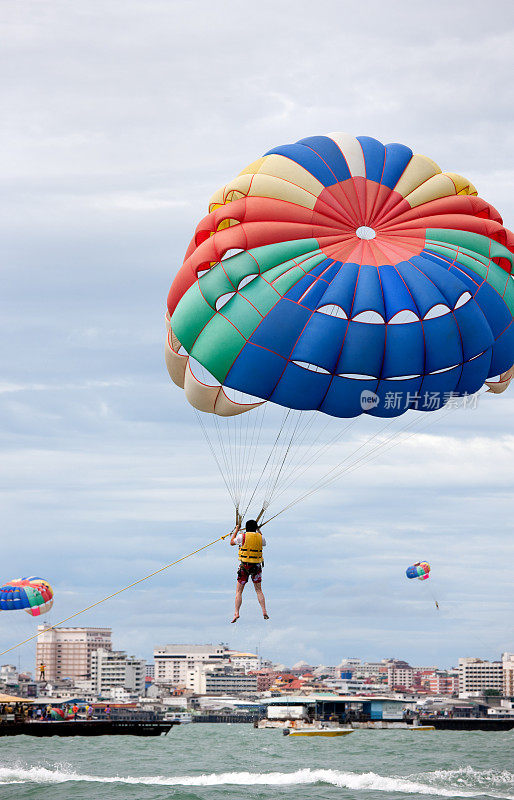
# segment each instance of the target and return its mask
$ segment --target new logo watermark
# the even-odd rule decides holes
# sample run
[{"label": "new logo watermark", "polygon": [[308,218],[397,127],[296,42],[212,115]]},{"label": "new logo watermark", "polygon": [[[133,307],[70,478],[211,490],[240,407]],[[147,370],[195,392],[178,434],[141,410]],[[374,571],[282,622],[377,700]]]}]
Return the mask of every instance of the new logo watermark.
[{"label": "new logo watermark", "polygon": [[376,407],[379,403],[379,397],[373,392],[369,390],[363,390],[360,396],[360,401],[361,407],[363,411],[367,411],[371,410]]},{"label": "new logo watermark", "polygon": [[454,392],[425,392],[421,394],[414,392],[406,391],[386,392],[382,398],[370,390],[362,390],[360,397],[360,404],[363,411],[368,413],[381,404],[385,410],[403,412],[409,409],[417,410],[430,411],[446,408],[455,408],[476,409],[479,401],[479,393],[469,394],[465,391],[462,395]]}]

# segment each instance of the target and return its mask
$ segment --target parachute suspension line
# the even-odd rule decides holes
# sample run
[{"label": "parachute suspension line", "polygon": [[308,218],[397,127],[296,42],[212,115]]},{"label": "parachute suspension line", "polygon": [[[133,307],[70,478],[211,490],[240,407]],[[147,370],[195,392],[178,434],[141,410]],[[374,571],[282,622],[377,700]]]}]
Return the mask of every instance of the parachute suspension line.
[{"label": "parachute suspension line", "polygon": [[281,455],[284,445],[284,438],[287,442],[291,421],[294,415],[294,411],[291,409],[291,413],[287,415],[287,418],[280,433],[280,435],[272,452],[272,456],[271,463],[265,477],[263,484],[261,488],[263,497],[262,509],[266,508],[266,498],[268,494],[270,486],[278,469],[278,465],[280,461]]},{"label": "parachute suspension line", "polygon": [[[245,516],[256,494],[265,473],[267,467],[272,457],[284,427],[291,413],[291,409],[287,409],[285,413],[279,430],[274,443],[263,467],[249,501],[244,512],[243,517]],[[262,508],[258,518],[260,518],[264,510]]]},{"label": "parachute suspension line", "polygon": [[[250,426],[251,420],[246,422],[245,426],[244,445],[242,445],[242,449],[241,480],[240,487],[241,499],[244,495],[244,491],[246,475],[246,471],[248,460],[248,435],[251,425]],[[255,428],[255,419],[253,422]]]},{"label": "parachute suspension line", "polygon": [[[272,517],[271,520],[285,511],[336,480],[343,475],[353,471],[367,462],[369,456],[383,450],[385,446],[399,436],[402,431],[396,431],[386,440],[378,443],[354,462],[341,469],[341,464],[345,462],[365,446],[393,423],[389,423],[369,439],[353,451],[344,460],[333,467],[312,486],[312,487],[290,503],[283,509]],[[413,420],[406,428],[418,423],[421,420]]]},{"label": "parachute suspension line", "polygon": [[232,487],[230,483],[230,469],[228,464],[228,460],[223,441],[218,431],[214,431],[217,435],[218,442],[220,446],[219,450],[224,467],[224,469],[216,453],[216,449],[212,443],[210,438],[208,429],[203,420],[201,413],[195,410],[203,432],[205,437],[208,442],[212,452],[219,467],[220,473],[235,506],[237,505],[235,495]]},{"label": "parachute suspension line", "polygon": [[[412,421],[400,430],[394,432],[392,436],[384,442],[379,443],[355,462],[338,471],[340,464],[335,466],[324,475],[311,489],[304,493],[288,504],[278,512],[261,524],[265,525],[292,507],[313,494],[322,489],[345,474],[352,472],[360,468],[365,464],[375,460],[380,455],[407,441],[419,432],[415,431],[405,438],[399,441],[394,441],[402,433],[424,420],[420,418]],[[430,421],[420,430],[425,430],[439,420],[444,418],[450,414],[454,409],[453,407],[444,414]],[[373,438],[375,438],[381,432],[377,432]]]},{"label": "parachute suspension line", "polygon": [[308,446],[304,453],[299,456],[293,469],[289,472],[284,484],[279,487],[279,491],[275,493],[270,499],[270,504],[275,501],[286,492],[291,485],[300,477],[328,450],[335,444],[341,440],[346,432],[355,425],[357,418],[354,418],[333,437],[322,445],[313,453],[312,452],[316,446],[324,432],[330,423],[325,424]]},{"label": "parachute suspension line", "polygon": [[[303,467],[300,473],[289,479],[285,486],[281,487],[274,499],[277,499],[302,475],[328,450],[340,440],[344,435],[356,422],[356,417],[345,426],[336,433],[336,434],[317,450],[307,463],[304,462],[299,464],[299,468]],[[315,481],[312,488],[314,488],[319,482],[324,481],[328,474],[338,469],[364,447],[369,446],[367,445],[393,424],[396,420],[392,420],[382,427],[368,439],[353,450],[324,476]]]},{"label": "parachute suspension line", "polygon": [[226,479],[225,474],[218,458],[214,447],[212,443],[207,430],[202,419],[198,410],[194,409],[202,430],[205,438],[208,444],[209,448],[218,467],[221,476],[229,494],[235,506],[237,507],[236,499]]},{"label": "parachute suspension line", "polygon": [[[232,437],[228,436],[228,447],[225,446],[225,437],[222,432],[221,425],[218,415],[212,414],[214,426],[217,434],[218,441],[224,460],[226,468],[227,480],[230,485],[235,507],[237,508],[238,504],[238,501],[235,489],[234,476],[234,462]],[[226,427],[229,434],[230,432],[230,428]]]},{"label": "parachute suspension line", "polygon": [[238,506],[241,499],[241,472],[242,450],[242,415],[236,415],[236,427],[235,425],[236,438],[235,445],[236,443],[236,481],[238,502]]},{"label": "parachute suspension line", "polygon": [[[257,418],[253,430],[248,457],[248,464],[247,473],[244,491],[246,496],[249,492],[258,448],[260,445],[262,432],[268,406],[266,402],[262,407],[262,412],[260,418],[260,424],[257,431]],[[243,516],[245,516],[253,497],[252,497],[248,503],[244,512]]]},{"label": "parachute suspension line", "polygon": [[[438,601],[437,600],[434,592],[432,586],[427,586],[427,587],[436,607],[438,611],[440,610]],[[426,584],[429,581],[425,581]]]},{"label": "parachute suspension line", "polygon": [[290,453],[292,445],[298,430],[301,420],[300,414],[299,413],[296,423],[289,439],[289,441],[272,486],[268,488],[267,492],[264,498],[263,507],[268,508],[270,504],[277,485]]},{"label": "parachute suspension line", "polygon": [[[284,414],[280,428],[277,436],[270,451],[269,456],[265,463],[256,488],[265,499],[267,492],[267,488],[275,473],[283,444],[283,439],[287,434],[291,418],[294,413],[292,409],[288,409]],[[262,517],[265,510],[265,500],[264,498],[261,507],[261,508],[256,518],[258,522]]]},{"label": "parachute suspension line", "polygon": [[[239,479],[238,470],[239,451],[238,442],[238,428],[240,421],[239,415],[236,415],[233,419],[233,434],[232,438],[233,452],[233,472],[234,490],[238,506],[239,506],[240,498],[238,486],[238,477]],[[226,428],[229,426],[223,424],[219,419],[220,427],[224,427]]]},{"label": "parachute suspension line", "polygon": [[193,556],[230,536],[230,533],[217,538],[214,540],[191,552],[168,564],[116,591],[91,604],[58,622],[53,625],[49,626],[9,648],[0,653],[0,657],[14,650],[24,644],[37,638],[45,632],[52,630],[87,611],[92,609],[143,582]]},{"label": "parachute suspension line", "polygon": [[302,420],[300,411],[292,411],[287,424],[284,428],[279,446],[275,452],[275,457],[263,490],[263,501],[262,510],[266,510],[269,505],[269,498],[272,493],[283,470],[299,425]]},{"label": "parachute suspension line", "polygon": [[[379,456],[373,454],[378,451],[378,455],[387,452],[408,441],[419,433],[425,430],[451,414],[456,408],[451,407],[442,414],[436,417],[432,417],[424,426],[420,427],[420,423],[425,421],[422,417],[415,420],[390,437],[386,442],[377,444],[372,450],[362,456],[358,463],[352,465],[345,471],[350,472],[368,462],[373,461]],[[415,427],[417,425],[418,429],[410,433],[402,439],[398,437],[409,428]],[[399,441],[394,440],[399,439]]]}]

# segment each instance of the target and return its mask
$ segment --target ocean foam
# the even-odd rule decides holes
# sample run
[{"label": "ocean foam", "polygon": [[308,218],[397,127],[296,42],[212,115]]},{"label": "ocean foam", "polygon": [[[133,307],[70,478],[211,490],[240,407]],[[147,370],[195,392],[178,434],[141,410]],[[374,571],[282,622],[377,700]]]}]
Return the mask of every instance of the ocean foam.
[{"label": "ocean foam", "polygon": [[[22,783],[51,784],[74,782],[114,783],[136,785],[185,786],[257,785],[284,786],[303,784],[326,784],[353,790],[382,791],[392,793],[417,794],[445,797],[469,797],[486,796],[503,800],[514,800],[514,775],[506,771],[500,772],[489,770],[477,771],[470,767],[448,771],[443,770],[411,776],[382,776],[375,773],[355,773],[321,769],[303,769],[288,773],[275,772],[265,773],[236,772],[214,773],[195,776],[150,776],[142,777],[120,776],[113,777],[79,774],[62,767],[51,769],[41,766],[26,767],[19,766],[10,768],[0,768],[0,784]],[[500,792],[502,788],[512,790],[508,794]]]}]

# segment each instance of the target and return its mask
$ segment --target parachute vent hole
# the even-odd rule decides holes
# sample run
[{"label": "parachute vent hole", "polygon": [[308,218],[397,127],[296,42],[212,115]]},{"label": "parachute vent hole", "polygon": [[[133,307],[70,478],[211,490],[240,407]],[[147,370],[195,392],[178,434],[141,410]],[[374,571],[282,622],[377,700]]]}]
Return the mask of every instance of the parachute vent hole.
[{"label": "parachute vent hole", "polygon": [[302,368],[311,371],[323,374],[331,374],[329,371],[318,365],[309,362],[293,361],[293,363]]},{"label": "parachute vent hole", "polygon": [[354,317],[352,321],[356,322],[372,324],[384,324],[384,320],[382,316],[377,312],[372,310],[367,310],[361,312]]},{"label": "parachute vent hole", "polygon": [[379,379],[375,376],[368,375],[362,374],[355,374],[341,373],[337,376],[344,378],[352,380],[367,381],[376,381]]},{"label": "parachute vent hole", "polygon": [[188,365],[194,377],[201,383],[208,386],[221,386],[220,382],[199,362],[197,360],[190,356],[188,361]]},{"label": "parachute vent hole", "polygon": [[222,295],[216,300],[215,307],[216,311],[218,311],[226,305],[234,296],[236,292],[230,292]]},{"label": "parachute vent hole", "polygon": [[433,371],[429,373],[428,374],[432,375],[444,373],[461,366],[460,364],[456,364],[436,370]]},{"label": "parachute vent hole", "polygon": [[404,324],[416,322],[420,322],[420,318],[411,310],[405,309],[398,312],[390,319],[388,324]]},{"label": "parachute vent hole", "polygon": [[450,313],[449,307],[443,304],[436,304],[424,315],[424,319],[427,320],[437,318],[446,315]]},{"label": "parachute vent hole", "polygon": [[222,255],[221,260],[225,260],[230,258],[240,253],[245,252],[242,248],[231,248],[233,249],[229,249]]},{"label": "parachute vent hole", "polygon": [[376,237],[376,233],[374,229],[368,226],[361,226],[356,229],[356,236],[362,240],[368,241],[373,239]]},{"label": "parachute vent hole", "polygon": [[456,309],[461,307],[471,300],[473,298],[472,297],[471,293],[466,291],[459,297],[456,303],[454,308]]},{"label": "parachute vent hole", "polygon": [[342,318],[343,319],[347,319],[347,315],[343,308],[337,305],[332,304],[328,304],[318,308],[316,311],[323,314],[334,317]]},{"label": "parachute vent hole", "polygon": [[232,401],[239,404],[247,404],[249,405],[257,403],[263,404],[263,398],[247,394],[239,390],[231,388],[232,387],[223,386],[223,391],[228,398]]},{"label": "parachute vent hole", "polygon": [[250,283],[255,280],[259,273],[254,273],[256,274],[251,274],[244,277],[242,279],[239,283],[237,288],[238,292]]},{"label": "parachute vent hole", "polygon": [[415,379],[418,379],[422,377],[422,376],[418,374],[416,375],[410,375],[396,376],[385,378],[385,380],[390,381],[403,381]]}]

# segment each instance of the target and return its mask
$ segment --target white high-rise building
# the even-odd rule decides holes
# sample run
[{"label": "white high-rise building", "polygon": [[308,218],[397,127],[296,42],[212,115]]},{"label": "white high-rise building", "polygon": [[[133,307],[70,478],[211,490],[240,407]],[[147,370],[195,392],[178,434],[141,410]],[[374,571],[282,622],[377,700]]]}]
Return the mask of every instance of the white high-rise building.
[{"label": "white high-rise building", "polygon": [[215,645],[209,644],[202,645],[184,644],[170,644],[154,649],[155,683],[170,683],[178,687],[187,687],[191,680],[190,674],[198,664],[212,665],[227,664],[230,657],[229,648],[224,644]]},{"label": "white high-rise building", "polygon": [[47,625],[38,625],[38,631],[44,631],[37,637],[36,650],[36,673],[38,677],[41,663],[45,664],[45,680],[50,681],[66,678],[82,680],[89,678],[91,671],[91,654],[99,648],[110,651],[112,647],[111,636],[112,632],[110,628],[78,628],[59,627],[50,629]]},{"label": "white high-rise building", "polygon": [[459,695],[464,697],[475,694],[479,694],[488,689],[493,689],[498,690],[503,694],[503,669],[501,660],[493,662],[483,660],[479,658],[466,657],[464,658],[459,658],[458,668],[459,674]]},{"label": "white high-rise building", "polygon": [[101,693],[114,687],[118,687],[139,695],[144,693],[145,685],[146,661],[129,655],[122,651],[110,651],[99,649],[91,654],[91,687],[94,692]]},{"label": "white high-rise building", "polygon": [[503,680],[503,693],[505,697],[514,698],[514,653],[503,653],[502,658]]}]

